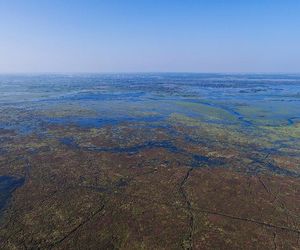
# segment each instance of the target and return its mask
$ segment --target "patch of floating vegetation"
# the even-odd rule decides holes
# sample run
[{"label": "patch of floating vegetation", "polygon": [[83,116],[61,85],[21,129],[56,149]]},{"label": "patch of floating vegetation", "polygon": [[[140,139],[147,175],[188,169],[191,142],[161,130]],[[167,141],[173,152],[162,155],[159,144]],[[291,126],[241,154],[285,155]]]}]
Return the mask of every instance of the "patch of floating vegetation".
[{"label": "patch of floating vegetation", "polygon": [[300,122],[299,122],[292,125],[278,126],[260,126],[260,131],[262,132],[263,130],[263,136],[272,143],[276,145],[278,145],[281,150],[284,148],[286,149],[288,148],[292,149],[297,147],[300,148]]},{"label": "patch of floating vegetation", "polygon": [[202,116],[204,120],[214,120],[223,121],[224,123],[229,122],[237,122],[237,121],[236,117],[226,110],[223,110],[217,107],[215,107],[207,105],[201,103],[189,102],[179,101],[181,102],[176,101],[175,104],[185,108],[187,113],[193,112],[198,114]]},{"label": "patch of floating vegetation", "polygon": [[196,118],[189,117],[183,114],[176,113],[172,113],[169,118],[170,121],[172,122],[172,121],[180,123],[187,126],[199,127],[202,126],[203,122],[200,121],[195,119]]},{"label": "patch of floating vegetation", "polygon": [[185,127],[191,127],[192,130],[186,129],[186,133],[188,133],[190,137],[197,141],[201,141],[204,139],[207,141],[216,145],[226,145],[229,147],[238,146],[242,149],[246,149],[249,147],[253,147],[264,152],[274,147],[274,141],[269,139],[267,131],[262,130],[254,129],[250,127],[246,130],[243,126],[237,125],[228,125],[214,124],[208,123],[198,119],[181,114],[177,113],[170,114],[169,120],[170,124],[178,124]]},{"label": "patch of floating vegetation", "polygon": [[254,140],[249,140],[249,136],[241,132],[241,128],[238,126],[228,126],[208,123],[185,115],[183,114],[174,113],[170,115],[169,120],[172,123],[178,123],[182,125],[195,128],[193,130],[195,134],[203,134],[206,138],[210,138],[214,140],[220,140],[218,141],[226,140],[230,140],[231,142],[236,141],[243,143],[245,143],[253,141]]},{"label": "patch of floating vegetation", "polygon": [[49,109],[42,110],[37,114],[51,118],[55,118],[72,117],[83,117],[81,118],[88,117],[95,117],[98,115],[96,111],[90,109],[84,108],[80,106],[76,105],[69,105],[64,104],[60,105],[57,105],[53,107],[53,106]]},{"label": "patch of floating vegetation", "polygon": [[248,118],[254,125],[262,126],[267,125],[271,126],[275,126],[292,125],[294,121],[298,119],[298,117],[292,117],[296,114],[298,109],[297,105],[289,105],[290,107],[286,109],[285,105],[272,104],[268,104],[262,103],[259,105],[254,105],[253,103],[246,105],[240,105],[236,107],[236,110],[244,116]]}]

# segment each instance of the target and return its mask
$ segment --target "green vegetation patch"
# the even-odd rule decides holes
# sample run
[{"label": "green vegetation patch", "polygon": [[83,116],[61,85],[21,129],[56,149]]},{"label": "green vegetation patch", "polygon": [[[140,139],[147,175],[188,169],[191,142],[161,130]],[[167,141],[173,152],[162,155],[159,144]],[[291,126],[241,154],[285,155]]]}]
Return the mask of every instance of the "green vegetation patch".
[{"label": "green vegetation patch", "polygon": [[267,136],[268,137],[270,141],[274,142],[275,141],[288,141],[294,144],[296,144],[294,143],[300,144],[300,123],[297,123],[291,126],[285,125],[287,126],[263,126],[259,127],[264,131],[265,136]]},{"label": "green vegetation patch", "polygon": [[193,112],[198,113],[203,116],[204,116],[205,119],[212,120],[224,120],[233,122],[237,121],[236,117],[227,111],[220,108],[214,107],[207,105],[199,103],[187,102],[179,101],[181,102],[175,102],[175,104],[188,109]]},{"label": "green vegetation patch", "polygon": [[38,113],[41,115],[53,118],[73,117],[93,117],[97,116],[97,112],[94,111],[89,109],[84,108],[79,105],[75,105],[69,104],[67,105],[59,105],[52,107],[49,109],[41,111]]}]

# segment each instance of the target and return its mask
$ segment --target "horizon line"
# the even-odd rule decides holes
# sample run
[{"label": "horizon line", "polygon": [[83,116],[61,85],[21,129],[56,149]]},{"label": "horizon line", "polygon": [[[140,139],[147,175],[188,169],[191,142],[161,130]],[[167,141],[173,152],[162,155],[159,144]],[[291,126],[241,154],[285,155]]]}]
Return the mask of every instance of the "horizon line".
[{"label": "horizon line", "polygon": [[94,71],[86,72],[77,72],[67,71],[65,72],[61,71],[55,72],[57,71],[51,71],[29,72],[23,72],[19,71],[21,72],[0,72],[0,75],[85,75],[89,74],[91,75],[118,74],[214,74],[235,75],[244,75],[248,74],[259,75],[300,75],[300,72],[263,72],[265,71],[259,72],[250,72],[252,71],[246,72],[248,71],[242,72],[225,72],[219,71],[221,72],[215,71],[217,72],[193,71],[109,71],[105,72],[97,71],[99,72]]}]

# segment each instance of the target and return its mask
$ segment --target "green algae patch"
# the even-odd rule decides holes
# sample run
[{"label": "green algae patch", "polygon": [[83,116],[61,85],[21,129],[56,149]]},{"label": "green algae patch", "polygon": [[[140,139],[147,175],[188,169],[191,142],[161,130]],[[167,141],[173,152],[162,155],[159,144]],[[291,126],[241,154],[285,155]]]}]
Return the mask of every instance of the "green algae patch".
[{"label": "green algae patch", "polygon": [[227,111],[217,107],[214,107],[207,105],[199,103],[189,102],[185,102],[181,101],[179,102],[175,102],[175,104],[184,108],[188,109],[188,110],[199,114],[205,118],[205,119],[212,120],[223,120],[232,122],[236,122],[237,120],[235,116],[231,114]]},{"label": "green algae patch", "polygon": [[169,119],[172,123],[172,121],[188,126],[200,126],[203,124],[200,121],[195,119],[182,114],[176,113],[172,113],[169,117]]},{"label": "green algae patch", "polygon": [[263,135],[271,142],[281,141],[285,143],[285,144],[296,145],[300,145],[300,123],[296,123],[296,124],[289,126],[261,126],[260,128],[262,132],[263,130]]},{"label": "green algae patch", "polygon": [[159,113],[158,112],[150,111],[142,111],[136,110],[138,111],[132,111],[127,114],[138,117],[154,117],[159,115]]},{"label": "green algae patch", "polygon": [[174,113],[170,115],[169,120],[171,124],[178,124],[189,127],[193,127],[192,131],[190,131],[192,137],[202,139],[204,139],[216,142],[225,142],[229,144],[229,145],[234,144],[241,144],[245,145],[254,144],[262,146],[263,144],[262,142],[258,141],[254,138],[241,132],[238,126],[227,126],[203,122],[188,116],[182,114]]},{"label": "green algae patch", "polygon": [[285,105],[280,105],[276,104],[272,105],[263,104],[251,105],[236,106],[236,111],[238,112],[248,120],[252,123],[259,126],[282,126],[289,125],[289,123],[288,118],[294,116],[294,114],[298,113],[298,107],[290,105],[290,107],[286,109]]},{"label": "green algae patch", "polygon": [[93,110],[88,109],[84,108],[79,105],[58,105],[56,106],[50,108],[52,109],[49,109],[38,112],[40,115],[45,116],[52,118],[56,118],[73,117],[96,117],[98,113]]}]

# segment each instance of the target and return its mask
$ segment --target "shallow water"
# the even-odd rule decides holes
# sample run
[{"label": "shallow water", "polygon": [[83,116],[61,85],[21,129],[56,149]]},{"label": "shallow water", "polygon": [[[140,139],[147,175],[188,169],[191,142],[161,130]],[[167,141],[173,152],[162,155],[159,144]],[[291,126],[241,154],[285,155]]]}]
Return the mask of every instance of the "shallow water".
[{"label": "shallow water", "polygon": [[0,176],[0,211],[2,211],[5,207],[11,195],[14,191],[15,190],[20,187],[24,184],[24,178],[16,178],[9,176]]},{"label": "shallow water", "polygon": [[[149,122],[156,117],[166,117],[173,112],[182,113],[207,122],[234,123],[246,126],[265,125],[277,125],[292,124],[300,118],[299,110],[300,96],[300,77],[289,75],[248,75],[194,74],[142,74],[134,75],[73,75],[69,76],[57,75],[24,76],[20,75],[0,76],[0,95],[1,111],[9,110],[21,116],[28,112],[27,116],[20,121],[13,115],[1,120],[0,127],[17,127],[21,130],[26,131],[31,127],[38,127],[38,122],[55,123],[75,123],[81,125],[99,126],[114,123],[128,121],[142,121]],[[148,113],[152,113],[151,118]]]}]

